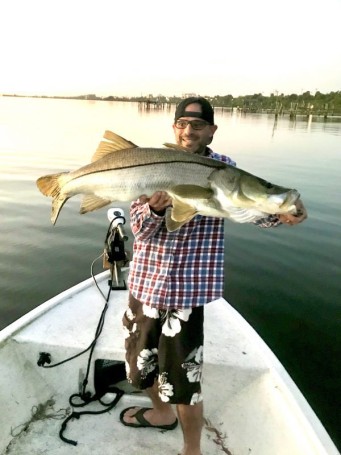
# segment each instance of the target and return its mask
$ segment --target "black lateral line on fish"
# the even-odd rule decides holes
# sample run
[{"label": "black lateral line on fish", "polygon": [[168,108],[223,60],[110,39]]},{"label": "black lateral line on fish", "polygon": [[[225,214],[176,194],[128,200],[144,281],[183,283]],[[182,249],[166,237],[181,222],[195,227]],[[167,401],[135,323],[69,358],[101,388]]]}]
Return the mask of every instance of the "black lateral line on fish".
[{"label": "black lateral line on fish", "polygon": [[173,161],[162,161],[139,164],[133,164],[128,166],[124,166],[116,168],[112,168],[100,169],[74,177],[73,180],[89,175],[104,172],[113,171],[117,170],[117,171],[131,168],[135,168],[139,167],[156,165],[163,164],[177,164],[175,163],[182,164],[192,164],[205,167],[212,168],[212,170],[217,169],[223,169],[230,166],[226,163],[221,162],[217,162],[223,165],[221,166],[212,166],[209,164],[193,161],[171,160]]}]

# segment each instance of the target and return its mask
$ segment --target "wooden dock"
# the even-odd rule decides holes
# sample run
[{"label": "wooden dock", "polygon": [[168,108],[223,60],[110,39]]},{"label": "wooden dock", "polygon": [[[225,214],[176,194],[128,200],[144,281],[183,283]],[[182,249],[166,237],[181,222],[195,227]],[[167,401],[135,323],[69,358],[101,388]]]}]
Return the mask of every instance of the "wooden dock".
[{"label": "wooden dock", "polygon": [[139,109],[144,110],[158,109],[156,110],[170,109],[171,107],[171,103],[163,102],[156,100],[150,99],[152,100],[147,100],[139,101],[138,104]]},{"label": "wooden dock", "polygon": [[244,113],[261,113],[274,114],[275,117],[284,116],[288,115],[290,119],[294,119],[299,116],[302,117],[310,118],[311,116],[316,117],[322,117],[326,119],[333,117],[339,117],[341,114],[334,113],[334,107],[326,104],[322,107],[314,108],[314,105],[310,103],[300,104],[297,102],[291,102],[289,106],[284,106],[281,101],[276,101],[274,106],[270,108],[263,109],[261,105],[253,104],[254,105],[244,106],[238,110]]}]

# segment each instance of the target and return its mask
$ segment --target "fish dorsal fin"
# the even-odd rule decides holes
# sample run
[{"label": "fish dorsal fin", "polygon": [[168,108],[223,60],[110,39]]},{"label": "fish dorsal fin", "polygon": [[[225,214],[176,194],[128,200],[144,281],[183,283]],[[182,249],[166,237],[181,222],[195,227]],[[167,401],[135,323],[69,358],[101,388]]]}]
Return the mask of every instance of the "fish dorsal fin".
[{"label": "fish dorsal fin", "polygon": [[137,145],[120,136],[115,133],[108,130],[106,130],[104,134],[103,138],[118,145],[120,145],[120,149],[132,148],[136,148],[138,146]]},{"label": "fish dorsal fin", "polygon": [[80,208],[80,213],[83,214],[90,212],[103,207],[107,205],[112,202],[112,201],[104,199],[94,195],[85,195],[82,201]]},{"label": "fish dorsal fin", "polygon": [[171,192],[175,195],[182,198],[183,199],[207,199],[211,198],[214,193],[212,189],[211,188],[207,188],[197,185],[182,184],[171,188]]},{"label": "fish dorsal fin", "polygon": [[177,144],[168,143],[164,143],[163,145],[168,148],[174,149],[180,151],[188,152],[188,150],[184,147]]},{"label": "fish dorsal fin", "polygon": [[114,133],[109,130],[105,131],[103,138],[106,140],[101,141],[94,155],[93,156],[91,161],[94,162],[113,152],[128,149],[137,148],[138,146],[133,143]]},{"label": "fish dorsal fin", "polygon": [[101,141],[96,151],[91,160],[91,162],[95,162],[109,154],[116,151],[117,150],[112,144],[112,143],[104,141]]}]

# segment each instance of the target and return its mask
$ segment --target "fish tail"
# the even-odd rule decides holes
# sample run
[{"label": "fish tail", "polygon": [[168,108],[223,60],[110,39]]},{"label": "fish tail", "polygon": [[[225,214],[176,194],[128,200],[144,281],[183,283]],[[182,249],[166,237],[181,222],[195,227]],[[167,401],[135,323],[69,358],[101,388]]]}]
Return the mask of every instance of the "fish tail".
[{"label": "fish tail", "polygon": [[58,198],[54,198],[52,204],[51,217],[51,221],[54,226],[56,222],[59,215],[60,211],[65,203],[69,198],[67,197],[60,197]]},{"label": "fish tail", "polygon": [[51,219],[52,225],[56,223],[59,213],[65,202],[66,202],[69,197],[61,196],[61,191],[63,186],[65,182],[65,176],[69,173],[65,172],[63,173],[55,174],[44,176],[39,178],[36,183],[38,188],[44,196],[49,196],[53,198],[51,215]]},{"label": "fish tail", "polygon": [[69,173],[65,172],[64,172],[62,173],[54,174],[43,176],[38,179],[36,183],[38,188],[41,192],[43,194],[46,196],[54,197],[58,197],[59,195],[64,182],[62,176],[64,176]]}]

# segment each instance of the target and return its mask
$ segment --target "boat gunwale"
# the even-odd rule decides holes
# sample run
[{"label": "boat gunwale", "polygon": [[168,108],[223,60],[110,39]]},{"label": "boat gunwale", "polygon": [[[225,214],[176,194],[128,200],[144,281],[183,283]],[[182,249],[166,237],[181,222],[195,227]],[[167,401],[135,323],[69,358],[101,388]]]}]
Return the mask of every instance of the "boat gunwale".
[{"label": "boat gunwale", "polygon": [[[0,331],[0,348],[12,337],[17,333],[49,311],[53,308],[64,302],[64,301],[94,284],[94,277],[90,277],[65,290],[53,297],[42,303],[7,326]],[[96,281],[99,283],[109,276],[110,272],[111,271],[107,270],[96,275]]]}]

